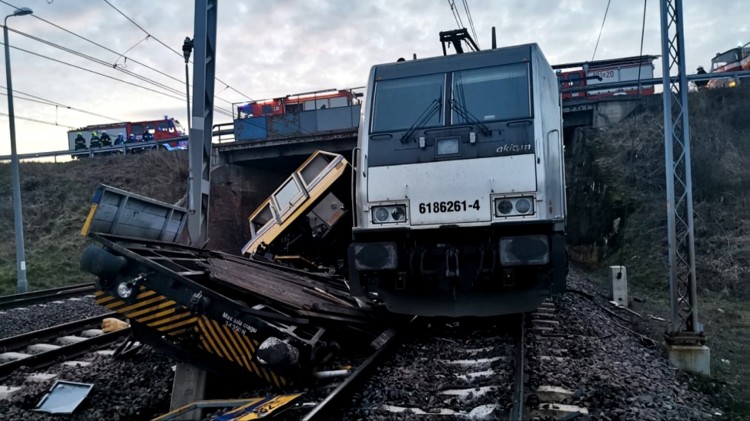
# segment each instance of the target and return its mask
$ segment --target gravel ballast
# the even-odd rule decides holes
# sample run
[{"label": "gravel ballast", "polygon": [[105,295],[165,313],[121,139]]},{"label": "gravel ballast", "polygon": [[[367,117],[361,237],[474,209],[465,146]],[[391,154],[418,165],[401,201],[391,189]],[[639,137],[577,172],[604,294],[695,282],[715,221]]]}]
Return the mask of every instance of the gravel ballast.
[{"label": "gravel ballast", "polygon": [[[540,338],[544,333],[529,332],[527,347],[527,387],[532,391],[540,385],[565,387],[575,393],[565,403],[587,408],[589,415],[580,419],[605,420],[683,420],[721,419],[721,410],[714,407],[710,396],[698,392],[690,385],[694,378],[668,365],[659,342],[648,341],[632,331],[633,325],[627,321],[624,310],[615,310],[588,280],[576,270],[571,270],[567,286],[584,293],[567,293],[554,298],[554,317],[559,323],[550,338]],[[487,404],[500,404],[502,409],[478,418],[491,419],[507,412],[509,387],[512,373],[505,364],[493,363],[496,378],[480,385],[501,384],[498,388],[470,405],[446,398],[438,392],[467,386],[440,360],[454,359],[455,351],[467,348],[482,349],[471,357],[478,359],[509,353],[509,342],[500,339],[497,331],[471,323],[443,321],[414,335],[379,367],[345,412],[345,419],[409,419],[414,416],[408,413],[394,414],[382,410],[382,404],[431,410],[443,407],[460,411]],[[62,379],[94,383],[94,389],[73,418],[85,420],[103,419],[124,420],[146,419],[168,411],[173,374],[171,367],[175,362],[145,346],[134,358],[121,361],[99,356],[91,366],[73,369],[54,366],[45,371],[62,373]],[[106,312],[87,299],[10,311],[4,314],[0,334],[8,336]],[[0,419],[60,419],[31,411],[51,384],[27,384],[23,392],[0,406]],[[243,396],[260,396],[274,391],[267,388],[250,386]],[[29,370],[19,370],[5,383],[22,382]],[[314,391],[302,397],[302,401],[316,401],[311,395],[321,394]],[[465,372],[478,372],[484,369],[467,367]],[[8,323],[7,315],[15,318]]]},{"label": "gravel ballast", "polygon": [[[595,292],[597,288],[575,271],[571,271],[567,287],[592,294],[589,299],[583,294],[570,293],[554,298],[556,319],[559,323],[552,336],[547,338],[533,332],[529,335],[528,350],[529,359],[528,366],[531,390],[541,385],[561,386],[575,392],[566,403],[587,408],[592,420],[687,420],[714,419],[722,413],[711,405],[707,396],[692,390],[688,383],[690,377],[672,367],[664,357],[659,341],[650,341],[629,330],[629,323],[608,313],[605,309],[621,313]],[[541,358],[542,356],[563,358]]]},{"label": "gravel ballast", "polygon": [[50,302],[43,304],[38,304],[26,307],[10,309],[0,312],[0,339],[38,330],[110,312],[106,308],[96,304],[92,297],[82,297],[73,299],[64,299],[59,302]]},{"label": "gravel ballast", "polygon": [[[140,420],[149,419],[169,411],[169,403],[174,373],[171,367],[176,363],[171,359],[144,346],[133,356],[119,361],[108,356],[97,356],[92,359],[92,364],[85,367],[64,367],[58,364],[50,367],[43,372],[59,374],[60,380],[90,383],[95,385],[86,400],[77,408],[73,415],[74,420]],[[24,389],[8,401],[3,401],[0,405],[0,420],[60,420],[61,416],[54,416],[32,410],[54,382],[37,383],[24,382],[26,377],[31,371],[25,368],[15,372],[4,384],[23,385]]]}]

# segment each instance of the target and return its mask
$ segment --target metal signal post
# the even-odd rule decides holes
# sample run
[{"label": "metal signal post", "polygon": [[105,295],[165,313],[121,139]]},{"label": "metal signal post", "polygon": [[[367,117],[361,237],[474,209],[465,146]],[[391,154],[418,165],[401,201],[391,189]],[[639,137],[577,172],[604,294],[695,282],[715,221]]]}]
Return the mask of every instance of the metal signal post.
[{"label": "metal signal post", "polygon": [[195,0],[194,38],[195,57],[193,64],[193,101],[192,118],[189,131],[189,203],[188,230],[191,246],[203,247],[208,240],[208,221],[210,186],[210,165],[212,142],[216,48],[217,14],[217,0]]}]

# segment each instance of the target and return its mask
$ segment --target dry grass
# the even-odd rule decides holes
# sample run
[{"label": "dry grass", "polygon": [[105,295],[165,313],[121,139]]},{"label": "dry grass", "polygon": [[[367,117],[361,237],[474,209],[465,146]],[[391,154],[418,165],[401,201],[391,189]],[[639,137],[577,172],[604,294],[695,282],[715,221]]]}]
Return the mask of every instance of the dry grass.
[{"label": "dry grass", "polygon": [[[743,118],[750,110],[749,91],[702,92],[690,97],[692,171],[697,272],[702,290],[744,299],[750,296],[750,221],[750,141],[750,119]],[[648,279],[666,268],[666,225],[663,120],[660,107],[653,107],[608,129],[590,134],[596,147],[594,166],[596,177],[608,186],[610,193],[627,211],[621,225],[623,229],[616,244],[624,246],[610,252],[609,262],[620,261],[632,266]]]},{"label": "dry grass", "polygon": [[[21,163],[22,198],[29,285],[33,290],[71,283],[81,282],[88,278],[78,269],[78,263],[85,239],[79,235],[90,205],[90,198],[96,186],[102,183],[171,203],[175,202],[184,195],[187,184],[187,154],[182,152],[154,152],[138,155],[115,156],[60,163]],[[9,165],[3,163],[0,167],[0,294],[15,292],[16,278],[13,215]]]},{"label": "dry grass", "polygon": [[[690,96],[691,147],[699,317],[704,326],[712,356],[713,379],[705,381],[706,393],[716,393],[731,419],[750,419],[750,312],[746,304],[750,294],[750,150],[750,89],[745,89],[701,92]],[[660,102],[645,103],[641,113],[603,131],[586,133],[586,141],[596,146],[592,166],[598,180],[606,185],[610,206],[624,207],[626,211],[620,232],[602,261],[597,277],[603,285],[607,284],[604,267],[621,263],[628,267],[630,294],[646,301],[635,306],[638,312],[669,318],[666,223],[663,118]],[[650,332],[660,337],[666,326],[658,325]],[[721,392],[724,383],[729,386],[729,399]]]}]

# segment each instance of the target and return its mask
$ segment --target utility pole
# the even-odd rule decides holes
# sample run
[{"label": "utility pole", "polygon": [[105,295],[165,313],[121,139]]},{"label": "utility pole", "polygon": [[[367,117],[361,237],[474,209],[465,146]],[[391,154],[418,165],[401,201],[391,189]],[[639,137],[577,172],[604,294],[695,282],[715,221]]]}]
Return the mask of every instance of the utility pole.
[{"label": "utility pole", "polygon": [[4,48],[5,56],[9,122],[11,150],[12,193],[13,197],[14,220],[17,266],[17,289],[18,293],[24,293],[28,291],[27,272],[23,226],[19,160],[16,145],[15,120],[11,74],[9,43],[7,21],[9,17],[29,15],[33,13],[32,9],[24,7],[15,10],[12,14],[5,17],[3,29],[4,33]]},{"label": "utility pole", "polygon": [[[688,109],[688,84],[685,62],[682,0],[662,0],[660,4],[662,56],[665,159],[667,202],[669,261],[670,306],[670,324],[664,339],[669,360],[676,366],[689,371],[710,374],[710,350],[705,345],[706,338],[698,318],[697,290],[695,266],[694,231],[690,145],[690,133]],[[670,76],[672,70],[676,70],[678,76],[673,80]]]}]

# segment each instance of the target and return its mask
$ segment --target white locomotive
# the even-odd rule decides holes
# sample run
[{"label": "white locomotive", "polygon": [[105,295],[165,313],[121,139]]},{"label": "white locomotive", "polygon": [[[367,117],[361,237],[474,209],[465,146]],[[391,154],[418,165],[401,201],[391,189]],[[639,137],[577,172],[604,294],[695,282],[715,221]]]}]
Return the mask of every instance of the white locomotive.
[{"label": "white locomotive", "polygon": [[567,267],[564,235],[566,215],[561,106],[557,77],[536,43],[455,55],[376,65],[370,71],[366,104],[354,160],[354,214],[353,241],[349,248],[349,276],[352,293],[368,302],[384,304],[391,312],[435,316],[483,316],[523,312],[533,309],[546,297],[565,290]]}]

